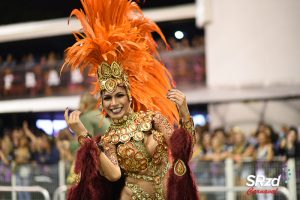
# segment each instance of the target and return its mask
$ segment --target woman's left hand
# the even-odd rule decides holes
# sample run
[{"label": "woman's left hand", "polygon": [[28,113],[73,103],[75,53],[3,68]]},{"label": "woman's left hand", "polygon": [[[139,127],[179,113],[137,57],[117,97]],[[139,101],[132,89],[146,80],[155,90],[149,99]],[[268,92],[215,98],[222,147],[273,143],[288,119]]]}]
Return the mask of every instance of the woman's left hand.
[{"label": "woman's left hand", "polygon": [[190,115],[187,104],[186,97],[182,92],[177,89],[171,89],[167,94],[167,98],[171,100],[171,101],[175,103],[179,111],[179,116],[180,114],[181,119],[187,119],[191,116]]}]

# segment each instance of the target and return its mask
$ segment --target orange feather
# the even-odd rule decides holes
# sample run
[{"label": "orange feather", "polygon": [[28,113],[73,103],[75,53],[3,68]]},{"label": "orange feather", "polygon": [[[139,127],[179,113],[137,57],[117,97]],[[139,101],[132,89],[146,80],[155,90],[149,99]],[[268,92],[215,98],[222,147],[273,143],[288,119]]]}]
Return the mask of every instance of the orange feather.
[{"label": "orange feather", "polygon": [[163,41],[167,44],[165,37],[157,25],[152,20],[148,19],[143,15],[142,11],[136,3],[128,0],[81,0],[83,10],[74,9],[69,16],[75,16],[81,23],[83,33],[74,33],[76,40],[75,44],[67,49],[65,61],[62,67],[69,66],[73,69],[80,68],[82,72],[85,68],[89,68],[89,75],[95,80],[93,94],[99,93],[101,88],[97,76],[97,69],[100,63],[105,60],[110,63],[114,61],[121,63],[124,70],[128,76],[131,87],[131,93],[133,100],[133,106],[135,111],[146,110],[158,110],[167,116],[171,124],[178,123],[178,112],[175,104],[166,98],[168,90],[174,87],[172,77],[164,65],[157,59],[158,55],[157,46],[151,33],[155,32],[159,34]]}]

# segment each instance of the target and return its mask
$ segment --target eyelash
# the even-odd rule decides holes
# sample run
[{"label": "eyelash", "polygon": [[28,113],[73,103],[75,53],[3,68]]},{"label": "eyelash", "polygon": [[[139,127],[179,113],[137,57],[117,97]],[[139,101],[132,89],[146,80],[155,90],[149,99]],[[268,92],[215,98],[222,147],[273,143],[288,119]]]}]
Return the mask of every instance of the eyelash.
[{"label": "eyelash", "polygon": [[111,99],[111,97],[104,97],[103,100],[107,101]]},{"label": "eyelash", "polygon": [[[106,98],[106,96],[102,99],[106,101],[112,100],[111,99],[112,97],[111,96],[107,96]],[[117,99],[118,98],[121,98],[125,96],[126,95],[119,93],[121,94],[116,94]]]},{"label": "eyelash", "polygon": [[126,95],[123,94],[118,94],[115,96],[120,98]]}]

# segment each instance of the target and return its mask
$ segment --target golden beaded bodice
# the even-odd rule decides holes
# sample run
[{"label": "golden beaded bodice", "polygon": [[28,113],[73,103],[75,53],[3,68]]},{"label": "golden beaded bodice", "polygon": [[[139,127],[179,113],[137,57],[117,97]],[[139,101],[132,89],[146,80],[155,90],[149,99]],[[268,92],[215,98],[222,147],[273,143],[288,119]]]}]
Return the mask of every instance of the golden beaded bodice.
[{"label": "golden beaded bodice", "polygon": [[[108,130],[103,139],[103,142],[112,144],[116,146],[117,159],[118,163],[122,170],[126,173],[135,173],[144,171],[148,175],[152,176],[156,176],[159,170],[159,174],[161,171],[159,166],[163,161],[167,162],[167,149],[165,141],[163,134],[153,129],[152,121],[153,121],[154,112],[151,111],[143,112],[142,111],[138,113],[133,113],[128,116],[126,116],[126,120],[124,122],[118,123],[113,122],[111,126]],[[157,145],[153,154],[151,156],[144,143],[145,134],[153,134],[153,138],[157,141]]]},{"label": "golden beaded bodice", "polygon": [[[173,132],[173,129],[168,122],[168,121],[161,113],[150,111],[145,112],[141,111],[136,113],[131,113],[118,120],[113,120],[111,125],[105,135],[101,139],[101,146],[103,146],[104,152],[107,156],[114,164],[119,165],[125,176],[146,181],[152,183],[155,191],[154,194],[148,194],[144,192],[139,185],[126,182],[126,186],[133,192],[132,199],[147,199],[164,200],[163,183],[164,178],[170,167],[168,159],[168,151],[167,144]],[[194,131],[191,120],[182,123],[182,126],[187,130],[194,135]],[[151,141],[151,145],[147,145],[149,141]]]}]

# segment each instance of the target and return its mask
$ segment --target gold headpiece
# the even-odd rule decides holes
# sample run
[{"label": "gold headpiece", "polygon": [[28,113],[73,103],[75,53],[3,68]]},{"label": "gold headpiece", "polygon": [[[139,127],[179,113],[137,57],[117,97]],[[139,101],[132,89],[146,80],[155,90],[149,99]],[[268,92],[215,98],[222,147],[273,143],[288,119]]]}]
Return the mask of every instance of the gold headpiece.
[{"label": "gold headpiece", "polygon": [[127,88],[129,89],[130,87],[129,80],[128,82],[128,77],[121,66],[115,61],[114,60],[110,66],[107,62],[102,62],[100,66],[99,64],[98,71],[98,79],[100,84],[101,90],[105,90],[110,93],[112,93],[116,90],[117,86],[122,84]]}]

